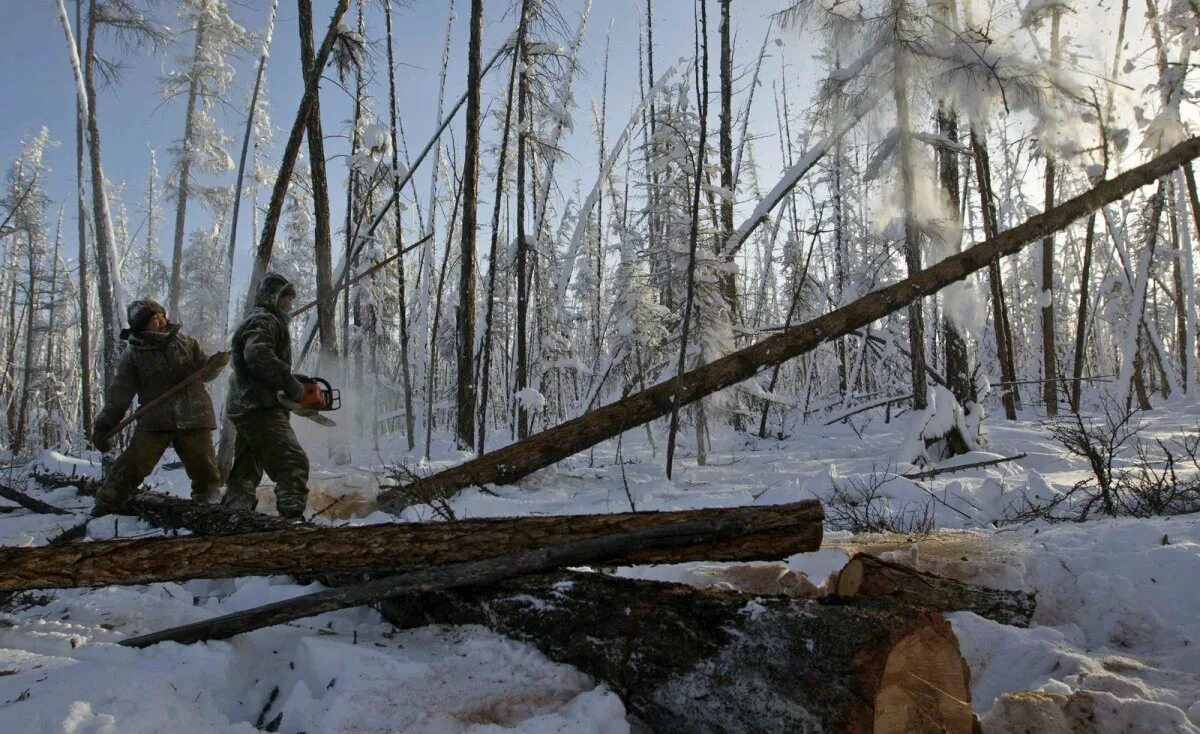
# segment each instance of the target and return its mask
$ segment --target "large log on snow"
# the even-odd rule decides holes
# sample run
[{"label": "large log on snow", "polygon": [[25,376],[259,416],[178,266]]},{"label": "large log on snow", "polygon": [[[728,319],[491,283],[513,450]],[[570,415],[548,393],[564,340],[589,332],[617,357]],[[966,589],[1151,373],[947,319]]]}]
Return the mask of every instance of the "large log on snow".
[{"label": "large log on snow", "polygon": [[[791,328],[684,374],[677,396],[682,406],[755,376],[759,372],[861,328],[982,269],[997,258],[1017,253],[1027,244],[1068,226],[1074,221],[1157,180],[1190,160],[1200,157],[1200,138],[1189,139],[1149,162],[1128,171],[1007,231],[943,260],[899,282],[873,292],[827,314]],[[492,484],[508,484],[642,424],[670,413],[677,389],[675,377],[515,443],[384,494],[382,505],[396,511],[413,499],[428,499],[448,496],[465,487]]]},{"label": "large log on snow", "polygon": [[730,561],[777,559],[820,548],[823,514],[820,502],[809,500],[793,504],[680,511],[506,518],[328,528],[301,528],[220,536],[131,539],[26,548],[0,548],[0,591],[130,584],[257,575],[393,574],[418,567],[473,561],[585,539],[655,527],[707,524],[715,529],[734,521],[741,529],[735,534],[713,534],[711,538],[683,546],[632,551],[611,559],[615,563],[668,563],[702,559]]},{"label": "large log on snow", "polygon": [[839,573],[835,593],[842,598],[889,598],[907,604],[928,607],[942,611],[970,611],[999,623],[1023,627],[1029,627],[1035,608],[1035,598],[1031,592],[995,589],[962,582],[886,561],[868,554],[861,553],[855,555]]},{"label": "large log on snow", "polygon": [[672,584],[615,578],[597,573],[562,573],[522,577],[484,586],[398,598],[380,605],[385,617],[404,628],[428,624],[479,624],[537,647],[550,658],[574,666],[609,685],[623,698],[628,708],[655,731],[687,733],[742,731],[846,732],[857,733],[943,732],[952,734],[972,732],[975,720],[970,702],[969,673],[948,623],[937,612],[893,603],[832,604],[810,599],[759,597]]}]

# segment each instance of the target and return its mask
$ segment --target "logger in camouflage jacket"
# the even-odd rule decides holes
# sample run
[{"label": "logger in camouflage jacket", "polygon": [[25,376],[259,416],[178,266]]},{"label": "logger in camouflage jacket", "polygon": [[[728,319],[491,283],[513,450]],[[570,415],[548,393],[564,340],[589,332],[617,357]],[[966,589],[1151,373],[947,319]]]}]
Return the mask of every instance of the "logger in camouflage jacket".
[{"label": "logger in camouflage jacket", "polygon": [[253,509],[257,506],[256,489],[264,473],[274,480],[277,510],[282,517],[301,519],[307,502],[309,461],[290,424],[290,412],[280,403],[279,395],[298,403],[304,394],[301,382],[291,371],[292,357],[289,314],[296,289],[282,275],[267,272],[257,286],[254,308],[237,329],[232,340],[233,375],[225,409],[236,429],[234,460],[228,479],[224,505],[241,509]]},{"label": "logger in camouflage jacket", "polygon": [[[168,446],[174,447],[191,481],[192,499],[213,503],[219,499],[220,479],[213,448],[212,433],[216,426],[212,403],[203,383],[194,382],[138,418],[130,445],[117,459],[97,494],[96,514],[122,511],[144,478],[152,471]],[[108,451],[108,434],[122,419],[135,397],[144,405],[204,367],[208,359],[195,339],[181,334],[179,325],[168,321],[165,309],[151,298],[131,302],[127,310],[128,328],[120,333],[126,345],[117,362],[112,380],[107,389],[105,404],[93,426],[93,444],[102,451]],[[215,379],[226,364],[226,360],[214,363],[202,377],[205,382]]]}]

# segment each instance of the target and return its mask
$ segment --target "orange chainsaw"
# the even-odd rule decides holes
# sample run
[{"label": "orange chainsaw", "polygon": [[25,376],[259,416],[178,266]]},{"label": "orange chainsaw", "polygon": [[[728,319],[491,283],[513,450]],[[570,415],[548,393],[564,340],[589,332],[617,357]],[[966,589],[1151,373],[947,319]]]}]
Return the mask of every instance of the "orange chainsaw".
[{"label": "orange chainsaw", "polygon": [[280,390],[278,397],[281,404],[297,415],[314,421],[324,426],[330,427],[337,426],[333,420],[319,413],[336,410],[341,407],[341,401],[340,390],[335,388],[325,379],[318,377],[308,377],[300,375],[296,375],[303,388],[303,394],[298,402],[289,401]]}]

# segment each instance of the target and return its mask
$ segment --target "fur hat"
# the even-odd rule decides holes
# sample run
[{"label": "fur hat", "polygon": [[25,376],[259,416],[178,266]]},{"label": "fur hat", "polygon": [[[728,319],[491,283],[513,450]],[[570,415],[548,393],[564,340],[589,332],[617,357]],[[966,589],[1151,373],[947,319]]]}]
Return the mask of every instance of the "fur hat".
[{"label": "fur hat", "polygon": [[143,330],[155,314],[166,314],[165,308],[158,302],[149,298],[132,301],[127,308],[127,320],[130,327],[133,331]]}]

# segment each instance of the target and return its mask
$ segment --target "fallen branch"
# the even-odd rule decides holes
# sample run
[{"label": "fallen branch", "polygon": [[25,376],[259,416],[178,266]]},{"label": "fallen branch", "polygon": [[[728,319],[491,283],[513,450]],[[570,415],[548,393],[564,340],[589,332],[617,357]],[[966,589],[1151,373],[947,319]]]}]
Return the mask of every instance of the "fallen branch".
[{"label": "fallen branch", "polygon": [[69,511],[51,505],[5,485],[0,484],[0,497],[10,500],[35,513],[46,514],[69,515]]},{"label": "fallen branch", "polygon": [[184,644],[214,639],[224,639],[249,631],[345,608],[379,602],[400,595],[427,592],[501,580],[513,576],[544,571],[557,567],[589,564],[644,551],[665,550],[707,544],[719,539],[735,538],[758,532],[761,528],[736,515],[705,522],[682,523],[596,537],[470,562],[420,569],[396,576],[333,589],[285,600],[215,618],[125,640],[119,644],[140,648],[168,640]]},{"label": "fallen branch", "polygon": [[921,472],[901,475],[905,478],[912,480],[921,480],[931,478],[944,473],[948,473],[996,465],[1025,458],[1027,454],[1023,452],[1013,456],[965,464],[943,467]]},{"label": "fallen branch", "polygon": [[997,258],[1019,252],[1028,243],[1062,229],[1079,218],[1154,181],[1200,155],[1200,138],[1191,138],[1149,162],[1096,185],[1092,189],[990,239],[944,259],[902,281],[873,292],[845,306],[693,370],[677,378],[673,378],[530,437],[382,495],[382,506],[395,512],[407,504],[405,497],[445,498],[468,486],[508,484],[630,429],[670,413],[675,403],[686,405],[752,377],[768,367],[807,352],[828,341],[846,335],[938,291],[985,267]]},{"label": "fallen branch", "polygon": [[864,404],[842,413],[826,421],[824,425],[828,426],[846,419],[860,413],[876,408],[907,401],[911,401],[913,396],[910,394],[906,395],[886,398]]},{"label": "fallen branch", "polygon": [[871,555],[860,553],[854,556],[841,571],[837,579],[836,593],[841,598],[885,597],[907,604],[927,607],[941,611],[970,611],[999,623],[1028,628],[1035,610],[1035,599],[1033,593],[988,588],[954,580],[886,561]]},{"label": "fallen branch", "polygon": [[666,512],[615,513],[599,515],[547,516],[322,528],[305,527],[210,537],[195,536],[113,540],[29,548],[0,548],[0,591],[46,588],[88,587],[258,575],[287,575],[313,577],[348,574],[393,574],[421,567],[473,561],[617,533],[689,523],[712,523],[715,527],[737,521],[747,529],[744,534],[685,546],[620,554],[622,563],[665,563],[698,560],[730,561],[775,559],[820,548],[823,512],[818,501],[808,500],[792,504]]}]

